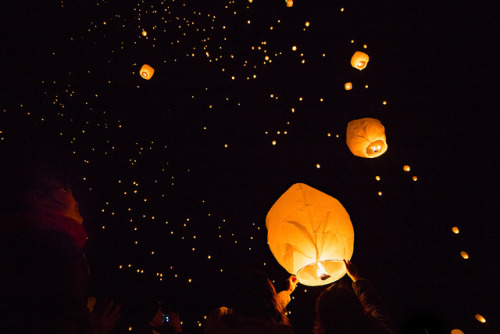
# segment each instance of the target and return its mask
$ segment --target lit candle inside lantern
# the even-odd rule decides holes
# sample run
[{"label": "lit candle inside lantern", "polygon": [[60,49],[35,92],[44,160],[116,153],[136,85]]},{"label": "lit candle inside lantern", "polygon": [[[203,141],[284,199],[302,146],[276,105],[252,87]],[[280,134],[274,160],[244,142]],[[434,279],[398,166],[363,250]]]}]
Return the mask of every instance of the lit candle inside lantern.
[{"label": "lit candle inside lantern", "polygon": [[321,263],[322,262],[317,262],[317,266],[318,266],[317,270],[317,274],[319,278],[323,281],[331,277],[332,276],[328,274],[325,269]]}]

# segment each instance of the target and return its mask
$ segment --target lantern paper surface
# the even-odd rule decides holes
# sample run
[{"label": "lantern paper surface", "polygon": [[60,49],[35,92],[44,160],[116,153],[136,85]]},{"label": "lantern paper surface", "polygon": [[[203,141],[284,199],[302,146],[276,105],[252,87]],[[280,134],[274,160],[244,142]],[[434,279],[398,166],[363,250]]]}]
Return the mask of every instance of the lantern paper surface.
[{"label": "lantern paper surface", "polygon": [[360,51],[356,51],[352,57],[351,60],[351,66],[359,70],[363,70],[366,67],[369,60],[369,56],[365,53]]},{"label": "lantern paper surface", "polygon": [[354,243],[354,232],[349,215],[339,201],[324,193],[305,184],[297,183],[292,186],[277,200],[268,213],[266,219],[266,226],[268,230],[268,244],[277,261],[290,273],[296,276],[301,284],[312,286],[329,284],[339,279],[345,275],[346,271],[343,259],[349,260],[352,256]]},{"label": "lantern paper surface", "polygon": [[287,7],[292,7],[293,5],[293,0],[287,0],[286,3]]},{"label": "lantern paper surface", "polygon": [[141,77],[147,80],[151,79],[154,73],[154,69],[150,66],[146,64],[144,64],[141,68],[140,73]]},{"label": "lantern paper surface", "polygon": [[388,147],[386,142],[385,129],[379,120],[371,118],[364,118],[362,119],[354,120],[348,123],[346,134],[346,143],[352,153],[357,156],[365,158],[375,158],[380,156],[386,152]]}]

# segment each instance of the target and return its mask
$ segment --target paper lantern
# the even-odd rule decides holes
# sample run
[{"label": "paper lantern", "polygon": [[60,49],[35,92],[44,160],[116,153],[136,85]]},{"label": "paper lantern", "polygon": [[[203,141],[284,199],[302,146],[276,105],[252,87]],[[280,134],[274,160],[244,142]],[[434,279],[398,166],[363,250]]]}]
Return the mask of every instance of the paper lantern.
[{"label": "paper lantern", "polygon": [[405,165],[404,164],[403,169],[405,172],[409,172],[411,169],[409,165]]},{"label": "paper lantern", "polygon": [[469,256],[467,252],[463,251],[460,253],[463,259],[469,259]]},{"label": "paper lantern", "polygon": [[458,227],[453,227],[452,229],[453,233],[458,234],[460,233],[458,232],[460,232]]},{"label": "paper lantern", "polygon": [[459,329],[453,329],[452,331],[451,329],[451,334],[464,334],[464,332]]},{"label": "paper lantern", "polygon": [[351,82],[346,82],[344,86],[345,90],[351,90],[352,88],[353,87]]},{"label": "paper lantern", "polygon": [[293,5],[293,0],[287,0],[286,3],[287,8],[288,7],[292,7]]},{"label": "paper lantern", "polygon": [[486,319],[481,315],[480,314],[476,314],[475,316],[476,320],[480,321],[478,322],[486,323]]},{"label": "paper lantern", "polygon": [[145,38],[147,35],[147,31],[143,30],[142,33],[142,34]]},{"label": "paper lantern", "polygon": [[354,120],[348,123],[346,134],[346,143],[352,153],[357,156],[365,158],[375,158],[380,156],[386,152],[388,147],[386,142],[385,129],[379,120],[371,118],[364,118],[362,119]]},{"label": "paper lantern", "polygon": [[366,67],[369,60],[369,56],[365,53],[360,51],[356,51],[352,57],[351,60],[351,66],[359,70],[363,70]]},{"label": "paper lantern", "polygon": [[268,230],[268,244],[276,260],[290,273],[297,276],[300,283],[311,286],[325,285],[333,282],[344,276],[346,272],[343,259],[350,259],[353,253],[354,233],[349,215],[339,201],[324,193],[305,184],[298,183],[289,188],[276,202],[269,211],[266,218],[266,226]]},{"label": "paper lantern", "polygon": [[140,72],[141,77],[147,80],[151,79],[154,73],[154,69],[150,66],[146,64],[145,64],[141,67]]}]

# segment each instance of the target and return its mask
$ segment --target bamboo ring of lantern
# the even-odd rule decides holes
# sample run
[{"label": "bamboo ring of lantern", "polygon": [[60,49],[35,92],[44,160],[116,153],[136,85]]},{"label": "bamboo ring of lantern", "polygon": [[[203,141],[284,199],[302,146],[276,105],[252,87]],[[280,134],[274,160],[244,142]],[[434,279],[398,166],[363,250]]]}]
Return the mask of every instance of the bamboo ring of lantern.
[{"label": "bamboo ring of lantern", "polygon": [[351,66],[359,70],[361,70],[365,69],[369,60],[369,56],[365,53],[360,51],[356,51],[352,57],[351,60]]},{"label": "bamboo ring of lantern", "polygon": [[146,64],[145,64],[141,67],[140,72],[141,77],[147,80],[151,79],[154,73],[154,69],[150,66]]},{"label": "bamboo ring of lantern", "polygon": [[386,152],[388,147],[386,142],[385,129],[379,120],[371,118],[362,118],[349,122],[346,131],[346,143],[352,153],[357,156],[365,158],[375,158],[380,156]]},{"label": "bamboo ring of lantern", "polygon": [[290,187],[275,203],[266,216],[266,226],[268,230],[268,243],[271,251],[279,264],[291,274],[296,275],[300,283],[305,285],[314,286],[329,284],[339,279],[345,275],[346,271],[343,259],[349,260],[352,256],[354,243],[354,233],[349,214],[338,200],[324,193],[305,184],[297,183]]}]

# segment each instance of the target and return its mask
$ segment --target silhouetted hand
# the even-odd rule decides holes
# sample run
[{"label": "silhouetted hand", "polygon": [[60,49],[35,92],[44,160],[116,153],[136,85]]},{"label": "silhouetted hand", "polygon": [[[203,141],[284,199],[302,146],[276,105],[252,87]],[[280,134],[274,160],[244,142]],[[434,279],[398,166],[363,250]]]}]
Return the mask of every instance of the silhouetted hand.
[{"label": "silhouetted hand", "polygon": [[292,292],[294,291],[298,283],[298,279],[293,275],[291,275],[287,280],[287,291],[291,291]]},{"label": "silhouetted hand", "polygon": [[169,312],[170,322],[169,324],[175,333],[182,333],[181,323],[179,313],[177,312]]},{"label": "silhouetted hand", "polygon": [[120,316],[119,312],[121,307],[120,305],[113,305],[115,301],[111,300],[105,299],[103,305],[97,306],[91,314],[90,314],[88,327],[86,333],[87,334],[106,334],[111,332],[114,328]]},{"label": "silhouetted hand", "polygon": [[352,280],[354,282],[361,278],[358,273],[358,271],[354,264],[349,260],[347,260],[343,259],[347,272],[348,275]]}]

